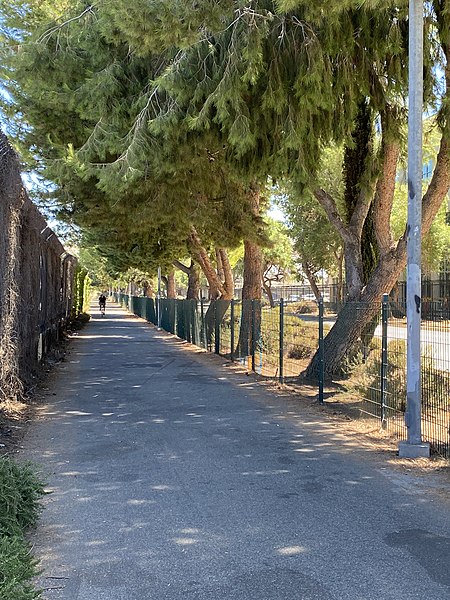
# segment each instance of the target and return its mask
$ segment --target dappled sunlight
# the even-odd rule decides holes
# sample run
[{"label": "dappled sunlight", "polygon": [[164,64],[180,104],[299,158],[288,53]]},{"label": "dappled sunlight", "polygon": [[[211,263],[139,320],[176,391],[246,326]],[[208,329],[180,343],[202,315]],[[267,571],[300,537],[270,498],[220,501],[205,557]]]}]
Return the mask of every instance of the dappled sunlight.
[{"label": "dappled sunlight", "polygon": [[78,334],[77,337],[78,340],[87,340],[110,339],[119,339],[131,340],[135,339],[131,336],[126,335],[108,334]]},{"label": "dappled sunlight", "polygon": [[63,476],[69,476],[74,477],[82,475],[98,475],[97,471],[85,471],[85,472],[77,470],[78,471],[65,471],[61,472],[62,477]]},{"label": "dappled sunlight", "polygon": [[148,506],[154,504],[156,504],[156,501],[152,500],[144,499],[131,499],[126,501],[126,504],[130,506]]},{"label": "dappled sunlight", "polygon": [[192,538],[175,538],[173,541],[178,545],[184,546],[196,544],[200,541],[199,540]]},{"label": "dappled sunlight", "polygon": [[288,546],[284,547],[275,549],[277,553],[283,556],[293,556],[304,553],[306,552],[305,548],[301,546]]},{"label": "dappled sunlight", "polygon": [[85,497],[78,497],[76,502],[85,503],[93,502],[95,500],[91,497],[87,496]]},{"label": "dappled sunlight", "polygon": [[106,542],[105,540],[93,540],[85,543],[86,546],[91,547],[98,547],[103,546],[107,543]]},{"label": "dappled sunlight", "polygon": [[[40,415],[49,428],[48,447],[35,453],[49,474],[50,493],[45,498],[41,537],[44,575],[69,577],[64,597],[141,598],[236,598],[226,585],[218,588],[215,577],[245,579],[242,598],[251,598],[263,577],[278,590],[284,578],[311,570],[311,565],[346,560],[337,535],[351,531],[353,517],[350,510],[366,487],[368,494],[380,475],[375,468],[357,469],[356,460],[375,451],[361,444],[361,437],[345,434],[337,424],[292,396],[278,397],[247,376],[228,372],[187,345],[134,319],[94,319],[86,332],[74,339],[79,352],[70,356],[75,362],[63,364],[71,376]],[[406,483],[400,480],[395,483],[400,492],[395,505],[400,510],[423,501],[411,492],[402,496]],[[178,596],[172,587],[184,566],[189,576]],[[367,546],[363,531],[349,538],[359,552]],[[304,591],[300,584],[296,589],[301,596]],[[206,580],[205,593],[199,591]]]},{"label": "dappled sunlight", "polygon": [[282,470],[264,471],[242,472],[241,475],[246,476],[253,476],[251,475],[260,476],[264,476],[283,475],[287,474],[291,471],[287,470],[281,469]]},{"label": "dappled sunlight", "polygon": [[122,534],[130,534],[136,531],[136,530],[140,530],[146,528],[151,527],[151,523],[147,521],[147,522],[141,521],[143,522],[135,522],[134,521],[132,525],[128,525],[118,528],[118,532]]}]

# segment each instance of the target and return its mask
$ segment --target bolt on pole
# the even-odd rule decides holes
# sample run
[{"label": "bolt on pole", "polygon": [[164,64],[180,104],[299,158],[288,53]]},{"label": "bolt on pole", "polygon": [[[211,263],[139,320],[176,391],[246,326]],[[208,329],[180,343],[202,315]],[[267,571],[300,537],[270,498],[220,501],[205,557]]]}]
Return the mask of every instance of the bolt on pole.
[{"label": "bolt on pole", "polygon": [[429,444],[422,444],[421,427],[421,345],[420,338],[421,316],[421,259],[422,183],[423,161],[422,157],[423,111],[423,25],[424,9],[423,0],[409,0],[409,101],[408,124],[408,212],[407,235],[407,402],[405,418],[407,429],[407,441],[399,443],[399,456],[413,458],[421,456],[429,456]]}]

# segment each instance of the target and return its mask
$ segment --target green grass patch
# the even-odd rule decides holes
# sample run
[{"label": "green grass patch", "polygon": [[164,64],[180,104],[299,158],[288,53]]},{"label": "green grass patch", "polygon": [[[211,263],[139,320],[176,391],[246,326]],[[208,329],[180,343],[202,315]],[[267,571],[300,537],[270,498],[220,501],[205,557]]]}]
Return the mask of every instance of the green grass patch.
[{"label": "green grass patch", "polygon": [[37,563],[32,557],[29,546],[25,538],[25,531],[36,524],[40,510],[39,502],[44,492],[43,485],[30,464],[19,464],[4,456],[0,461],[0,598],[10,600],[33,600],[40,597],[41,592],[34,587],[33,579],[37,574]]}]

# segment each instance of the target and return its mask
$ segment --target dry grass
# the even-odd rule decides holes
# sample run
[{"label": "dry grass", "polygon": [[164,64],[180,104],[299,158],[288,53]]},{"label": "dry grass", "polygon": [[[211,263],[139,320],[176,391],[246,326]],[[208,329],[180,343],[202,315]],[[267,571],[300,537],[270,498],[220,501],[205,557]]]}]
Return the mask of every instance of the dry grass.
[{"label": "dry grass", "polygon": [[15,401],[8,401],[0,402],[0,420],[3,416],[3,418],[14,421],[21,421],[26,415],[29,409],[29,405],[23,402],[13,400]]},{"label": "dry grass", "polygon": [[25,430],[25,426],[31,417],[31,406],[21,401],[4,401],[0,403],[0,457],[6,455],[14,453],[19,445]]}]

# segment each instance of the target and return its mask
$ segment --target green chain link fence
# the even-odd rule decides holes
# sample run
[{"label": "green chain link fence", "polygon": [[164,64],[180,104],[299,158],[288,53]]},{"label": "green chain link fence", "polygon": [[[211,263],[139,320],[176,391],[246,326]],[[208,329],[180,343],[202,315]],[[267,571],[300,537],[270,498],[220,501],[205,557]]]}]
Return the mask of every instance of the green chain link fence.
[{"label": "green chain link fence", "polygon": [[[331,307],[321,302],[314,312],[300,313],[297,303],[287,303],[281,300],[273,309],[257,301],[225,300],[210,301],[155,299],[117,294],[114,299],[131,312],[193,344],[242,364],[262,376],[283,382],[294,382],[319,348],[318,401],[324,403],[324,380],[323,341],[336,316]],[[358,342],[357,350],[345,366],[349,375],[339,383],[351,398],[351,406],[367,416],[378,420],[381,426],[402,439],[406,438],[404,415],[406,403],[406,335],[405,306],[390,301],[386,295],[377,315]],[[424,440],[430,442],[432,450],[450,458],[449,426],[450,422],[450,322],[442,318],[441,312],[427,315],[422,324],[422,427]],[[356,320],[363,305],[355,303],[354,312]]]}]

